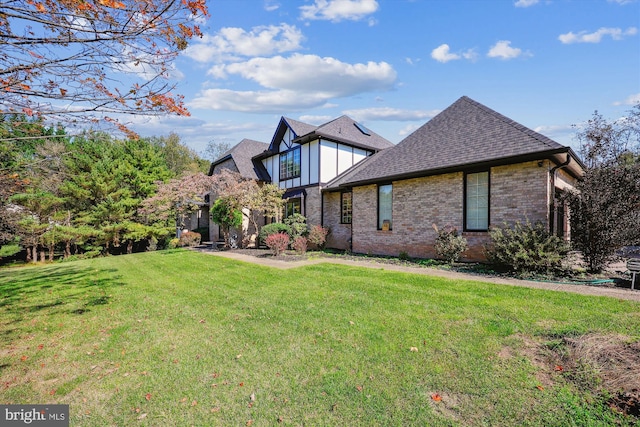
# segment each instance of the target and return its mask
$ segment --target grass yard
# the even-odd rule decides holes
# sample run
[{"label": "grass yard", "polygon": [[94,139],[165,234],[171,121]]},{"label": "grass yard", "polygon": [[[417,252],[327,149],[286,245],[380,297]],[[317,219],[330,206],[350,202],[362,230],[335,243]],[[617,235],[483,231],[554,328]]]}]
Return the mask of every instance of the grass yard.
[{"label": "grass yard", "polygon": [[640,425],[639,418],[612,410],[607,404],[612,392],[605,389],[597,367],[563,358],[571,352],[567,343],[588,336],[615,337],[625,345],[636,345],[640,339],[640,303],[475,282],[460,282],[424,276],[325,264],[283,271],[188,251],[176,250],[0,270],[0,403],[69,403],[72,426],[218,426],[334,425],[393,426]]}]

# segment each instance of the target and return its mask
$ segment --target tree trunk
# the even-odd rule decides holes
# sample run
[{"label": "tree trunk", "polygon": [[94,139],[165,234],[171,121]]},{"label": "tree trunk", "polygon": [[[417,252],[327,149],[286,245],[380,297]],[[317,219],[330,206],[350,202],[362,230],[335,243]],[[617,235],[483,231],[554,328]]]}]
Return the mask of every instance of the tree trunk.
[{"label": "tree trunk", "polygon": [[37,263],[38,260],[38,256],[37,245],[34,245],[32,248],[32,261],[33,263]]},{"label": "tree trunk", "polygon": [[54,259],[54,252],[55,246],[53,243],[49,245],[49,261],[53,261]]},{"label": "tree trunk", "polygon": [[133,241],[131,240],[129,240],[127,247],[127,254],[131,254],[133,249]]}]

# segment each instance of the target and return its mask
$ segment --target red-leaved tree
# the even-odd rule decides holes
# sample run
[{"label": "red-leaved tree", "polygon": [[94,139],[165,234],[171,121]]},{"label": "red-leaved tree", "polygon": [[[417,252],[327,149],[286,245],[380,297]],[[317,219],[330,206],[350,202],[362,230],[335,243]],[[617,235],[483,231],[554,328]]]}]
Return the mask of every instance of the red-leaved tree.
[{"label": "red-leaved tree", "polygon": [[123,131],[128,132],[127,127],[118,122],[117,115],[128,114],[158,115],[167,114],[188,115],[181,96],[174,93],[175,84],[171,82],[172,62],[192,37],[202,36],[197,22],[209,14],[204,0],[4,0],[0,4],[0,113],[20,113],[49,117],[57,121],[92,120],[102,119],[114,123]]}]

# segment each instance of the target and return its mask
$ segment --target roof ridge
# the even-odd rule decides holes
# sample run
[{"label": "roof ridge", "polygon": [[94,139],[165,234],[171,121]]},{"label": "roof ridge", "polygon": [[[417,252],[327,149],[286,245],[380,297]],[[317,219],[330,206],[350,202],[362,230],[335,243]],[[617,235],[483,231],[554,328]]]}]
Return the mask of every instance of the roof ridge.
[{"label": "roof ridge", "polygon": [[555,141],[533,130],[485,105],[466,96],[462,96],[458,101],[463,101],[483,110],[487,113],[490,114],[499,120],[515,129],[528,135],[545,145],[551,148],[558,148],[562,145]]}]

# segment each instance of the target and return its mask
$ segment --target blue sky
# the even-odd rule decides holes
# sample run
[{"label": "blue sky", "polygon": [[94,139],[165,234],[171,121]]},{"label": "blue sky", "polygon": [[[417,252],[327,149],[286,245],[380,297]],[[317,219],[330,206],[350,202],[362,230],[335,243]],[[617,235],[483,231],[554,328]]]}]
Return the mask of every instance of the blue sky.
[{"label": "blue sky", "polygon": [[201,153],[210,140],[234,144],[245,138],[270,142],[281,115],[316,125],[346,114],[396,144],[463,94],[561,143],[574,146],[575,126],[587,121],[596,109],[609,120],[621,116],[640,100],[640,0],[628,0],[208,0],[210,18],[201,24],[205,37],[192,42],[175,63],[175,76],[192,116],[140,119],[131,127],[145,136],[177,133],[183,142]]}]

